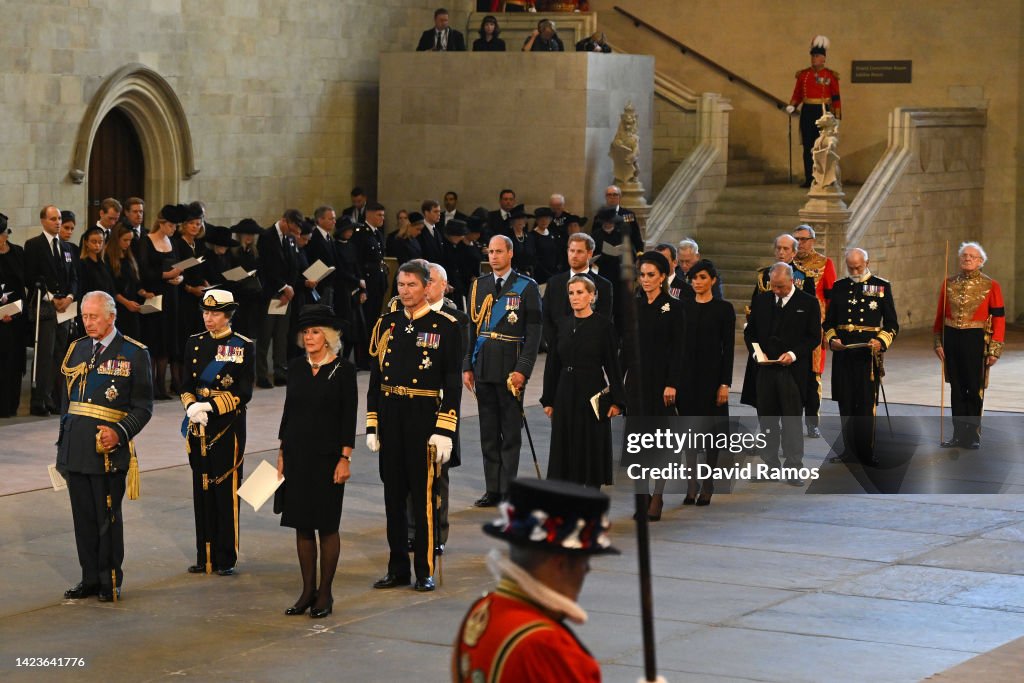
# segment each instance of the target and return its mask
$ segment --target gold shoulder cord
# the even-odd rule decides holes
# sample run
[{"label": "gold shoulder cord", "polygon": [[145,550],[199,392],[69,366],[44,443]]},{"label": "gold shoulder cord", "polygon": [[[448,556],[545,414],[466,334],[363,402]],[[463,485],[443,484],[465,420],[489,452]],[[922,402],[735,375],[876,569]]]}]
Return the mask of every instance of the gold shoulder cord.
[{"label": "gold shoulder cord", "polygon": [[369,354],[378,359],[379,366],[382,371],[384,360],[390,340],[391,332],[391,328],[386,329],[382,334],[378,335],[383,317],[378,319],[372,332],[369,347]]},{"label": "gold shoulder cord", "polygon": [[476,328],[476,334],[479,335],[482,327],[485,322],[489,325],[492,306],[493,306],[493,294],[486,295],[478,312],[476,302],[478,280],[474,280],[471,295],[470,317]]},{"label": "gold shoulder cord", "polygon": [[61,371],[65,378],[68,398],[70,400],[73,385],[77,380],[79,383],[79,396],[81,401],[84,393],[88,374],[88,363],[82,362],[72,367],[68,367],[67,363],[76,345],[72,344],[68,349],[61,365]]}]

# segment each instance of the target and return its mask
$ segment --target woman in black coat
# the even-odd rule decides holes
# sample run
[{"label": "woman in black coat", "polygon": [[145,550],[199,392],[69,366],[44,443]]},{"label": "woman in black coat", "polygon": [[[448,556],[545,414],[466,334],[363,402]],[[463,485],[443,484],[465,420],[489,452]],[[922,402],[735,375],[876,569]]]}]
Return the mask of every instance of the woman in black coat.
[{"label": "woman in black coat", "polygon": [[[610,418],[620,414],[625,404],[625,395],[617,358],[618,352],[614,327],[608,317],[592,312],[597,289],[592,280],[585,276],[573,276],[567,283],[569,303],[574,315],[560,320],[556,344],[549,351],[544,374],[543,395],[540,400],[548,417],[553,420],[547,478],[565,480],[597,488],[613,483],[611,433]],[[608,397],[600,420],[595,414],[589,399],[607,388]]]},{"label": "woman in black coat", "polygon": [[79,276],[81,296],[90,291],[102,291],[113,297],[116,292],[113,274],[104,258],[104,251],[105,241],[103,229],[97,226],[91,226],[83,235],[80,255]]},{"label": "woman in black coat", "polygon": [[[333,611],[332,583],[340,555],[339,531],[345,482],[349,479],[358,403],[355,367],[339,356],[341,323],[328,306],[315,304],[302,307],[298,323],[300,341],[305,350],[306,361],[289,363],[285,403],[279,433],[281,441],[277,464],[279,476],[284,476],[285,482],[277,498],[282,513],[281,526],[296,528],[296,544],[303,584],[299,600],[284,612],[288,615],[299,615],[310,609],[311,618],[324,618]],[[316,530],[320,539],[320,580],[317,588],[317,555]]]},{"label": "woman in black coat", "polygon": [[[178,301],[180,286],[184,279],[181,270],[173,265],[178,261],[171,240],[178,224],[183,218],[183,208],[179,205],[165,205],[161,210],[148,235],[140,239],[142,243],[138,252],[139,258],[140,284],[142,288],[161,297],[161,311],[142,316],[141,323],[142,340],[147,346],[151,355],[153,366],[154,398],[164,400],[171,398],[166,389],[166,377],[169,359],[182,354],[185,338],[178,333]],[[179,374],[173,389],[178,389]]]},{"label": "woman in black coat", "polygon": [[[682,303],[667,293],[667,279],[670,269],[668,260],[658,251],[647,251],[638,258],[640,293],[636,299],[640,370],[638,379],[641,404],[637,410],[631,410],[631,414],[645,416],[675,416],[677,399],[684,386],[684,360],[687,322]],[[663,503],[664,480],[658,480],[649,505],[649,518],[653,521],[660,520]]]},{"label": "woman in black coat", "polygon": [[506,46],[505,41],[499,38],[500,30],[497,20],[493,15],[486,15],[483,19],[479,31],[479,38],[474,41],[472,47],[472,51],[476,52],[487,51],[495,51],[502,52],[506,51]]},{"label": "woman in black coat", "polygon": [[27,316],[25,310],[25,289],[24,274],[25,257],[23,247],[8,242],[10,233],[6,217],[0,214],[0,306],[22,300],[23,312],[0,317],[0,356],[3,360],[0,364],[0,417],[11,417],[16,416],[20,401],[22,379],[26,368]]},{"label": "woman in black coat", "polygon": [[[701,260],[689,269],[690,282],[695,294],[695,300],[687,304],[687,337],[685,349],[685,370],[684,389],[679,395],[678,404],[681,415],[697,416],[693,423],[695,431],[718,436],[729,432],[729,416],[728,401],[733,371],[736,315],[732,303],[712,297],[718,278],[717,272],[711,261]],[[703,480],[697,496],[697,479],[690,478],[684,504],[709,505],[714,488],[714,480]],[[717,468],[719,449],[713,446],[705,450],[708,467]],[[696,471],[697,450],[686,450],[686,463],[692,473]]]},{"label": "woman in black coat", "polygon": [[117,327],[124,335],[141,340],[141,316],[139,312],[143,301],[156,297],[154,293],[141,288],[139,269],[132,250],[133,231],[126,226],[118,225],[113,230],[105,248],[105,256],[114,279],[115,292],[114,296],[117,306]]}]

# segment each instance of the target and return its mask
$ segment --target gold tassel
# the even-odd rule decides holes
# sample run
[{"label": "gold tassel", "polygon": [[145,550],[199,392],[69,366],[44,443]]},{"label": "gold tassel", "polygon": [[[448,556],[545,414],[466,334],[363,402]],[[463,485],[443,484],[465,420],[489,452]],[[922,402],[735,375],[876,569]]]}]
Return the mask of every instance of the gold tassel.
[{"label": "gold tassel", "polygon": [[127,496],[129,500],[137,500],[140,495],[140,476],[137,458],[134,452],[133,446],[127,476],[126,486]]}]

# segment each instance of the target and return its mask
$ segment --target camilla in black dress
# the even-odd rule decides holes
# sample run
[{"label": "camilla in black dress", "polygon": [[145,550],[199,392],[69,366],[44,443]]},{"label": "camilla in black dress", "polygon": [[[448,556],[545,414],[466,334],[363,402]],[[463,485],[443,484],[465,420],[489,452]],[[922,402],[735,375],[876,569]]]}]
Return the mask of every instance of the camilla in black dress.
[{"label": "camilla in black dress", "polygon": [[[667,292],[667,279],[670,269],[669,261],[658,251],[643,252],[638,261],[641,290],[636,299],[640,376],[629,381],[639,381],[638,394],[642,404],[630,414],[645,416],[677,416],[677,401],[684,388],[684,355],[686,351],[686,331],[687,323],[683,304]],[[658,479],[650,502],[649,517],[653,522],[660,519],[663,504],[662,494],[666,480]]]},{"label": "camilla in black dress", "polygon": [[540,401],[552,421],[552,429],[547,478],[564,480],[594,487],[613,483],[612,466],[611,427],[607,413],[599,420],[595,415],[590,402],[591,397],[608,387],[613,414],[619,414],[625,405],[625,395],[617,358],[617,335],[608,317],[590,311],[595,287],[592,281],[583,275],[570,278],[568,285],[571,305],[584,297],[586,308],[560,320],[556,344],[549,351],[544,374],[543,394]]},{"label": "camilla in black dress", "polygon": [[[732,382],[735,336],[736,315],[732,303],[712,297],[718,274],[711,261],[700,260],[688,272],[695,294],[695,300],[687,303],[687,330],[684,389],[679,396],[678,404],[681,415],[695,416],[694,428],[714,435],[727,434],[729,430],[728,392]],[[714,482],[710,480],[701,482],[700,495],[697,497],[697,481],[691,479],[685,503],[709,504],[714,490]],[[706,462],[711,467],[717,467],[719,448],[706,448]],[[695,471],[697,451],[687,451],[686,460],[691,472]]]},{"label": "camilla in black dress", "polygon": [[[290,615],[301,614],[309,607],[314,618],[328,616],[332,606],[331,586],[340,554],[339,530],[345,482],[349,476],[350,455],[354,446],[356,415],[358,404],[355,366],[337,355],[340,345],[339,332],[342,326],[329,307],[316,304],[303,307],[299,317],[300,338],[306,350],[306,362],[289,363],[286,396],[279,434],[281,445],[277,468],[286,479],[277,499],[282,513],[281,526],[296,528],[296,542],[303,582],[303,591],[298,601],[285,612]],[[321,577],[316,589],[317,546],[313,531],[320,531]]]}]

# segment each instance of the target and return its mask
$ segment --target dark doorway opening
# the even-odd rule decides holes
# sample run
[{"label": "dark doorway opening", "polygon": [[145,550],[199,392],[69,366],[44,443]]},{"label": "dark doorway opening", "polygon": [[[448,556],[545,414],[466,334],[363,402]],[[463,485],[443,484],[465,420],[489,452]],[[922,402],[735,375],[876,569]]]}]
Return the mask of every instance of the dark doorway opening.
[{"label": "dark doorway opening", "polygon": [[135,196],[145,199],[145,169],[141,143],[134,126],[128,116],[119,108],[114,108],[104,118],[95,134],[89,159],[88,186],[88,225],[94,224],[98,220],[100,202],[105,198],[112,197],[122,202],[128,197]]}]

